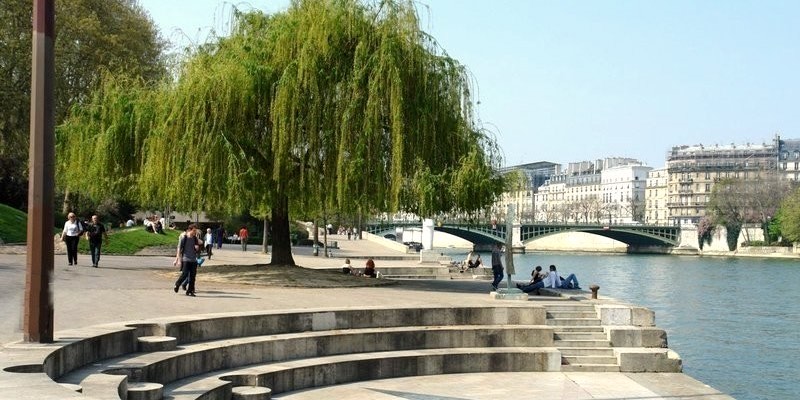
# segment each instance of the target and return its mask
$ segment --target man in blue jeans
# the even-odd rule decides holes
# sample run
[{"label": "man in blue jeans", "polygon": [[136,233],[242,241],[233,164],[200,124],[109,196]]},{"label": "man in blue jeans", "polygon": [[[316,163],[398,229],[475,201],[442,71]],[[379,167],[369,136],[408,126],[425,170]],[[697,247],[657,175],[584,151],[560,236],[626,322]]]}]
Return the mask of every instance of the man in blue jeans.
[{"label": "man in blue jeans", "polygon": [[575,274],[571,274],[565,279],[561,278],[558,273],[555,265],[550,265],[550,271],[547,277],[546,287],[550,288],[573,289],[581,289]]},{"label": "man in blue jeans", "polygon": [[100,256],[102,243],[108,240],[107,232],[103,224],[99,222],[99,218],[96,214],[91,217],[91,223],[87,224],[86,229],[86,234],[89,244],[92,260],[92,266],[96,268],[98,267]]},{"label": "man in blue jeans", "polygon": [[501,246],[498,242],[492,250],[492,270],[494,278],[492,284],[493,291],[496,291],[500,282],[502,281],[504,269],[502,263],[502,259]]}]

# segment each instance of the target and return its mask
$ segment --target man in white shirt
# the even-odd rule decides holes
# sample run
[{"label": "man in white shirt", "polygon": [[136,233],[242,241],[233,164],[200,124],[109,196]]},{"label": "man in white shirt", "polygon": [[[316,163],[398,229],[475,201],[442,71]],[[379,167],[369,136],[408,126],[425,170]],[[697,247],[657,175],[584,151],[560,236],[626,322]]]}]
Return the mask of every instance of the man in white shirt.
[{"label": "man in white shirt", "polygon": [[550,265],[550,271],[545,279],[545,287],[550,288],[573,289],[580,289],[578,281],[575,274],[570,274],[567,278],[562,280],[557,271],[555,265]]}]

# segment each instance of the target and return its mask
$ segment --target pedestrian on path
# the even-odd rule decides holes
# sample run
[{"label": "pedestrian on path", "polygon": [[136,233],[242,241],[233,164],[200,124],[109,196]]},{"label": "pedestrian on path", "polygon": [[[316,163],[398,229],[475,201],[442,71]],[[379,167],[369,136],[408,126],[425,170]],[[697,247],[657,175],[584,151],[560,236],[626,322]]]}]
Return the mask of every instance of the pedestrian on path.
[{"label": "pedestrian on path", "polygon": [[210,261],[212,255],[214,244],[214,235],[211,228],[207,228],[205,236],[205,248],[207,257]]},{"label": "pedestrian on path", "polygon": [[66,244],[68,260],[68,266],[77,265],[78,243],[84,228],[82,223],[79,221],[74,213],[70,212],[62,230],[61,239]]},{"label": "pedestrian on path", "polygon": [[247,242],[249,235],[246,225],[242,225],[239,231],[239,238],[241,242],[242,250],[244,252],[246,252],[247,248]]},{"label": "pedestrian on path", "polygon": [[98,268],[101,251],[101,247],[104,241],[107,242],[108,238],[107,231],[103,224],[99,221],[99,217],[96,215],[91,216],[91,223],[88,224],[86,228],[86,236],[88,240],[92,261],[92,267]]},{"label": "pedestrian on path", "polygon": [[177,293],[181,284],[188,278],[188,285],[186,291],[186,296],[195,296],[195,283],[197,267],[197,258],[202,243],[196,236],[196,225],[190,224],[187,229],[186,233],[180,238],[176,256],[173,265],[176,266],[180,263],[182,273],[175,283],[174,292]]},{"label": "pedestrian on path", "polygon": [[492,270],[494,278],[492,284],[492,290],[497,291],[499,283],[502,281],[504,269],[502,263],[502,259],[501,246],[498,242],[492,250]]}]

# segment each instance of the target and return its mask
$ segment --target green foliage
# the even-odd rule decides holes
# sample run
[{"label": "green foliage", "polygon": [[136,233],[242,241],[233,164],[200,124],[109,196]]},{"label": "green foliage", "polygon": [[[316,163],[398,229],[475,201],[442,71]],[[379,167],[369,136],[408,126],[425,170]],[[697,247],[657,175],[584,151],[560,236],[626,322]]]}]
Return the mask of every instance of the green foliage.
[{"label": "green foliage", "polygon": [[4,243],[24,243],[27,239],[27,214],[16,209],[0,203],[0,239]]},{"label": "green foliage", "polygon": [[[490,205],[502,191],[502,179],[492,172],[501,163],[495,140],[474,121],[470,82],[464,67],[448,56],[431,37],[420,30],[414,2],[390,0],[364,4],[355,0],[302,0],[293,2],[287,11],[273,15],[235,11],[232,35],[194,49],[173,81],[154,87],[132,79],[107,78],[90,103],[76,110],[59,131],[59,174],[69,186],[95,194],[108,193],[148,203],[163,201],[177,209],[196,210],[224,206],[231,215],[246,210],[283,217],[291,210],[302,215],[355,214],[382,211],[413,210],[424,216],[452,210],[472,211]],[[283,223],[276,223],[286,236],[290,233]]]},{"label": "green foliage", "polygon": [[741,232],[742,226],[741,224],[737,224],[729,220],[725,226],[727,230],[727,234],[726,238],[729,250],[732,251],[737,249],[738,245],[738,239]]},{"label": "green foliage", "polygon": [[[109,230],[108,241],[103,244],[102,249],[102,254],[127,255],[133,255],[145,248],[157,246],[171,246],[176,249],[178,242],[178,238],[181,232],[178,230],[166,229],[164,234],[158,234],[145,231],[143,227],[132,227],[132,228]],[[79,243],[79,251],[85,253],[89,252],[88,241],[83,237]]]},{"label": "green foliage", "polygon": [[[127,0],[60,0],[55,2],[56,9],[55,74],[55,116],[57,124],[61,123],[72,107],[86,102],[100,81],[103,71],[111,72],[118,76],[131,76],[149,82],[160,80],[166,72],[162,51],[164,44],[148,14],[135,2]],[[3,0],[0,4],[0,70],[0,140],[0,188],[0,201],[22,209],[27,200],[27,159],[29,130],[32,34],[31,23],[33,2],[27,0]]]},{"label": "green foliage", "polygon": [[777,218],[779,221],[780,231],[784,239],[793,242],[800,241],[800,187],[786,197],[782,203]]}]

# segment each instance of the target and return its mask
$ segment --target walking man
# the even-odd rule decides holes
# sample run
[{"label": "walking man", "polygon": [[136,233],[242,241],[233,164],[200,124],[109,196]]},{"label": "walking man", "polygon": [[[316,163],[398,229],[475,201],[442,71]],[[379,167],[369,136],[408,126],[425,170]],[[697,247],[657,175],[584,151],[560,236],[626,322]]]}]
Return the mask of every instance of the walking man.
[{"label": "walking man", "polygon": [[104,241],[108,242],[107,231],[103,224],[99,221],[99,217],[96,215],[91,216],[91,223],[87,224],[86,235],[89,245],[92,261],[92,266],[96,268],[98,267],[101,251],[101,247]]},{"label": "walking man", "polygon": [[242,251],[246,252],[247,246],[247,242],[249,235],[246,225],[242,225],[239,231],[239,238],[241,242],[242,250]]},{"label": "walking man", "polygon": [[182,273],[175,283],[174,292],[177,293],[181,285],[188,279],[188,286],[186,292],[186,296],[195,296],[195,283],[197,267],[197,256],[201,247],[202,242],[197,239],[196,234],[196,226],[190,223],[185,234],[180,239],[177,251],[176,258],[173,263],[176,267],[180,262]]},{"label": "walking man", "polygon": [[502,260],[501,246],[498,242],[492,250],[492,270],[494,278],[492,284],[493,291],[497,291],[499,283],[502,281],[503,277],[504,270]]}]

